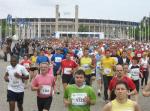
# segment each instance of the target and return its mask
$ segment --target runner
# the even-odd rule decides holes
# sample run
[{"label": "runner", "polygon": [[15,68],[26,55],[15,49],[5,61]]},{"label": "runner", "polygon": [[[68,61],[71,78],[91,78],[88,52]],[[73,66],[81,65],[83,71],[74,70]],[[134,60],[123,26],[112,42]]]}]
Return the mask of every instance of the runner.
[{"label": "runner", "polygon": [[141,111],[138,104],[135,102],[129,99],[128,98],[128,91],[129,91],[127,83],[122,81],[120,81],[116,83],[115,91],[116,97],[116,99],[112,101],[105,105],[101,111]]},{"label": "runner", "polygon": [[145,51],[142,56],[142,58],[141,58],[139,63],[142,70],[143,79],[142,77],[141,82],[141,86],[143,89],[143,84],[145,80],[145,85],[147,85],[149,73],[149,67],[150,67],[148,62],[149,60],[148,56],[147,58],[147,54]]},{"label": "runner", "polygon": [[64,97],[64,103],[67,108],[68,106],[68,111],[90,111],[90,105],[94,105],[96,101],[96,96],[92,87],[88,86],[84,84],[85,78],[85,72],[82,70],[78,70],[77,72],[76,70],[75,77],[75,84],[71,85],[68,85],[66,89],[65,88]]},{"label": "runner", "polygon": [[[139,93],[140,85],[139,81],[140,83],[140,77],[142,77],[143,76],[141,72],[140,71],[140,67],[138,63],[138,57],[133,57],[132,60],[132,64],[129,65],[129,73],[131,74],[131,78],[133,81],[136,87],[137,92]],[[138,93],[135,97],[137,98],[135,98],[138,103]]]},{"label": "runner", "polygon": [[51,74],[49,74],[49,66],[47,62],[43,63],[41,63],[40,66],[41,74],[37,75],[35,78],[34,80],[33,78],[32,84],[32,88],[31,86],[32,91],[37,91],[37,101],[38,111],[49,111],[52,101],[52,98],[53,92],[55,88],[55,79],[53,75]]},{"label": "runner", "polygon": [[60,94],[60,90],[61,80],[60,74],[61,75],[59,70],[61,63],[61,62],[64,58],[64,55],[61,54],[61,49],[59,48],[58,47],[55,51],[55,55],[54,53],[51,59],[53,66],[53,72],[55,73],[53,73],[55,77],[56,81],[56,86],[57,94]]},{"label": "runner", "polygon": [[95,57],[96,59],[96,73],[97,87],[97,92],[98,96],[101,96],[102,86],[102,79],[101,66],[101,59],[103,56],[102,54],[102,50],[100,49],[98,49],[98,52]]},{"label": "runner", "polygon": [[108,99],[108,93],[107,92],[109,84],[114,74],[114,68],[116,64],[116,62],[113,57],[109,57],[111,56],[110,51],[111,50],[106,50],[105,55],[101,60],[101,64],[103,76],[104,88],[104,99],[107,103]]},{"label": "runner", "polygon": [[123,67],[121,65],[117,65],[116,68],[115,76],[113,77],[109,84],[108,93],[109,99],[112,100],[116,98],[114,97],[116,97],[114,93],[115,89],[116,83],[121,80],[127,83],[128,86],[130,91],[128,94],[129,98],[132,94],[133,95],[137,94],[136,88],[134,83],[133,83],[132,79],[131,79],[128,77],[127,76],[124,72]]},{"label": "runner", "polygon": [[31,63],[30,74],[30,81],[32,81],[32,80],[36,75],[38,72],[38,67],[36,63],[37,57],[37,52],[36,51],[32,54],[34,55],[30,57],[32,58],[29,59],[31,59]]},{"label": "runner", "polygon": [[89,55],[89,49],[88,48],[84,48],[83,56],[80,58],[80,65],[81,69],[85,71],[85,77],[89,82],[90,80],[90,84],[88,85],[92,85],[92,78],[91,80],[92,74],[92,70],[95,66],[94,65],[94,61],[93,63],[92,59]]},{"label": "runner", "polygon": [[12,65],[7,66],[6,71],[6,73],[4,77],[5,81],[8,82],[7,98],[7,100],[9,103],[9,105],[10,111],[15,111],[15,103],[17,102],[18,111],[23,111],[23,106],[24,90],[25,86],[23,81],[28,79],[29,77],[29,73],[24,66],[23,66],[19,64],[18,63],[17,59],[14,55],[13,57],[12,55],[10,63]]},{"label": "runner", "polygon": [[74,60],[71,60],[71,56],[68,52],[66,55],[66,59],[62,60],[61,63],[61,68],[60,66],[59,71],[62,71],[62,81],[64,89],[67,87],[68,83],[72,80],[74,72],[77,68],[78,64],[77,66],[77,62],[76,64]]}]

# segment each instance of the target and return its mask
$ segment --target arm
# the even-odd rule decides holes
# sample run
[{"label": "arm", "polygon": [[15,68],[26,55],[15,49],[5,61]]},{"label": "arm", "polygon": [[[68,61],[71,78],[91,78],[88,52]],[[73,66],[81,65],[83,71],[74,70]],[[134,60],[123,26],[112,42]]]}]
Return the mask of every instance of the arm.
[{"label": "arm", "polygon": [[127,94],[129,95],[134,95],[138,94],[136,88],[135,84],[133,82],[129,77],[128,80],[129,78],[128,83],[129,87],[132,91]]},{"label": "arm", "polygon": [[71,101],[67,100],[69,99],[64,98],[64,103],[65,107],[66,107],[70,105],[71,105]]},{"label": "arm", "polygon": [[134,106],[135,107],[135,111],[141,111],[141,110],[138,104],[136,102]]},{"label": "arm", "polygon": [[25,80],[29,79],[29,75],[26,76],[22,75],[18,74],[20,73],[16,73],[15,76],[16,78]]},{"label": "arm", "polygon": [[36,78],[33,79],[31,86],[31,90],[34,91],[41,91],[39,90],[43,87],[41,86],[39,86],[37,80],[37,75]]},{"label": "arm", "polygon": [[38,91],[43,87],[40,87],[32,85],[31,88],[32,91]]},{"label": "arm", "polygon": [[7,72],[6,73],[4,77],[4,80],[7,82],[9,82],[8,76],[9,76]]},{"label": "arm", "polygon": [[128,95],[132,96],[130,95],[134,95],[138,94],[136,89],[135,89],[128,93]]},{"label": "arm", "polygon": [[64,103],[65,107],[69,107],[67,106],[71,105],[71,101],[68,96],[68,89],[69,85],[68,85],[64,92]]},{"label": "arm", "polygon": [[150,96],[150,81],[143,90],[142,92],[143,96],[147,97]]},{"label": "arm", "polygon": [[29,73],[25,67],[22,67],[21,72],[21,74],[20,74],[17,72],[16,71],[15,77],[19,79],[19,78],[25,80],[29,79]]},{"label": "arm", "polygon": [[111,103],[106,104],[104,107],[103,107],[101,111],[111,111],[111,105],[112,107]]},{"label": "arm", "polygon": [[96,102],[96,95],[93,88],[91,86],[89,91],[89,93],[90,91],[89,96],[85,97],[84,100],[87,104],[92,105],[94,105]]}]

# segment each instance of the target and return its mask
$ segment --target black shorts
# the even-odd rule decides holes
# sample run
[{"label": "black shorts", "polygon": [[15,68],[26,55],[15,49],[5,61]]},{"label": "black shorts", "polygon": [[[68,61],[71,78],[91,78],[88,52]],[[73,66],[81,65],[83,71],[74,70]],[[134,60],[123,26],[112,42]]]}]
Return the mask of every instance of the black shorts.
[{"label": "black shorts", "polygon": [[96,73],[92,73],[91,76],[94,77],[92,76],[96,77]]},{"label": "black shorts", "polygon": [[136,87],[137,92],[139,92],[140,84],[139,85],[139,80],[133,80],[134,83]]},{"label": "black shorts", "polygon": [[37,97],[37,101],[38,111],[43,111],[43,109],[45,109],[49,111],[52,101],[52,97],[51,96],[47,98],[43,98]]},{"label": "black shorts", "polygon": [[72,73],[71,75],[62,74],[62,83],[66,83],[69,84],[73,77]]},{"label": "black shorts", "polygon": [[[58,69],[55,68],[53,68],[53,74],[54,74],[54,76],[57,76],[58,74],[57,74]],[[59,75],[60,75],[60,74]]]},{"label": "black shorts", "polygon": [[24,92],[20,92],[18,93],[8,90],[7,91],[7,100],[8,102],[13,101],[15,101],[19,103],[19,104],[23,104],[24,94]]},{"label": "black shorts", "polygon": [[90,81],[91,81],[92,74],[88,74],[90,75],[85,75],[86,81],[88,81],[88,83],[86,84],[90,85]]}]

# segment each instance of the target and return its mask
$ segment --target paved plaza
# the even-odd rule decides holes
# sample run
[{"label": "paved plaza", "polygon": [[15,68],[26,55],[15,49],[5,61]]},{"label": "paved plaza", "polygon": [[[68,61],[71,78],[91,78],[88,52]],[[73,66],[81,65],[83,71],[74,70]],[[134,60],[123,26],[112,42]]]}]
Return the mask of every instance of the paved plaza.
[{"label": "paved plaza", "polygon": [[[0,60],[0,76],[1,74],[0,83],[0,102],[1,100],[0,105],[0,111],[9,111],[9,107],[7,101],[6,103],[6,98],[7,84],[4,80],[3,78],[5,73],[6,67],[9,63],[7,62],[2,61],[4,60]],[[36,92],[32,92],[30,88],[30,85],[29,88],[25,90],[24,107],[24,111],[37,111],[36,102]],[[61,87],[61,91],[60,95],[55,95],[53,98],[53,100],[50,111],[67,111],[67,108],[64,107],[63,100],[63,91]],[[140,92],[140,94],[139,103],[141,107],[142,111],[150,111],[149,106],[150,102],[150,98],[148,97],[143,97]],[[97,100],[96,105],[95,105],[91,107],[91,111],[101,111],[101,109],[104,104],[103,97],[97,97]],[[93,86],[96,91],[96,83],[94,83]],[[17,111],[17,109],[15,110]]]}]

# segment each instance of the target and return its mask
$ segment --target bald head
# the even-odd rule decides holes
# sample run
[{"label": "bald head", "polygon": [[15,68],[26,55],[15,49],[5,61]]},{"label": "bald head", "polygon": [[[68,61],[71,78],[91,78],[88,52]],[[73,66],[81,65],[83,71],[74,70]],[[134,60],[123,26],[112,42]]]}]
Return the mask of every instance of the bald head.
[{"label": "bald head", "polygon": [[117,77],[121,78],[124,74],[123,67],[122,65],[117,65],[116,68],[116,73]]}]

